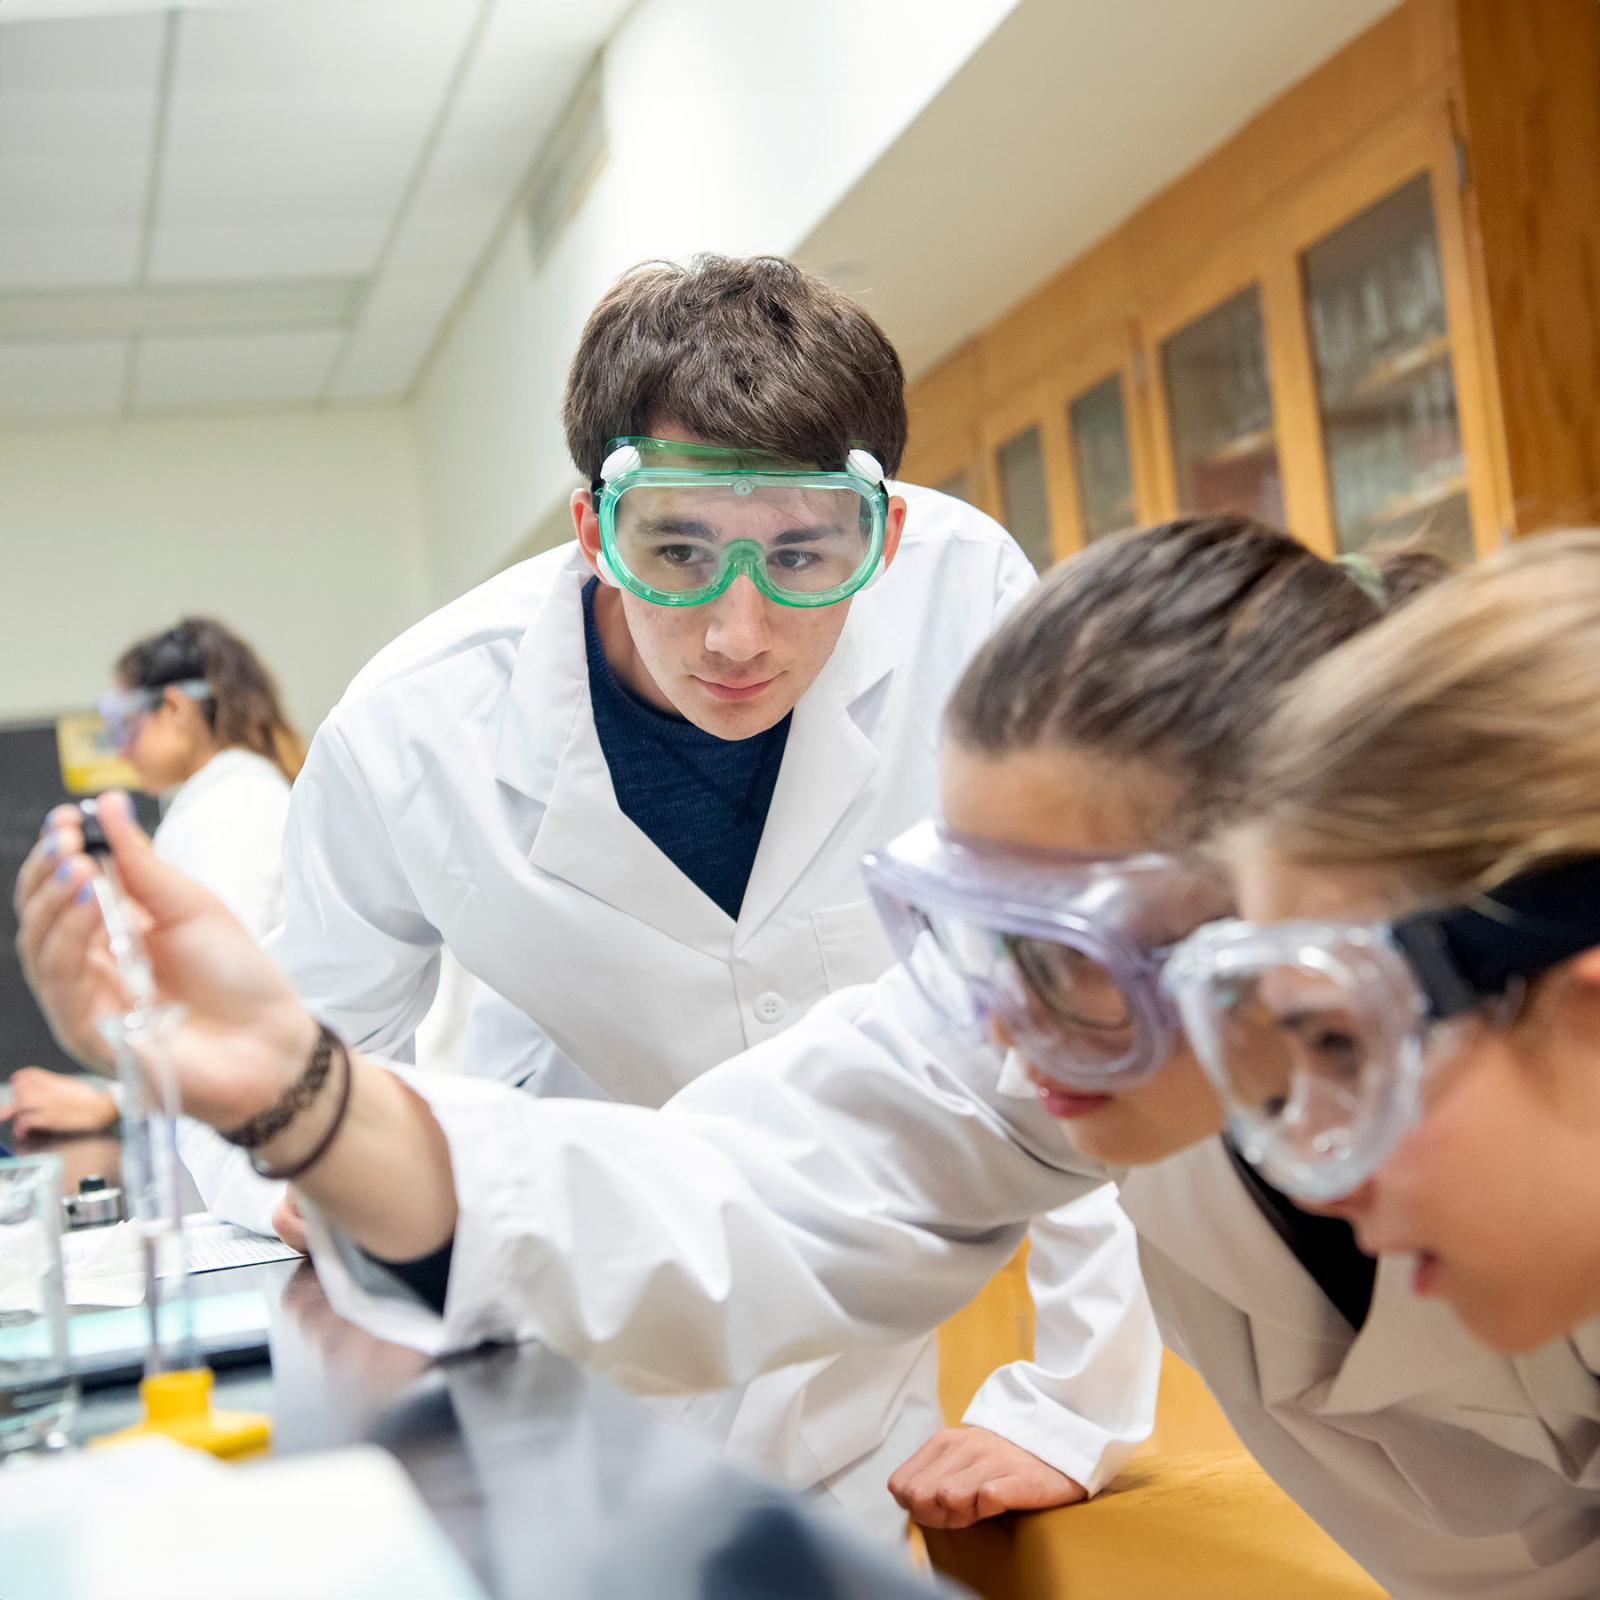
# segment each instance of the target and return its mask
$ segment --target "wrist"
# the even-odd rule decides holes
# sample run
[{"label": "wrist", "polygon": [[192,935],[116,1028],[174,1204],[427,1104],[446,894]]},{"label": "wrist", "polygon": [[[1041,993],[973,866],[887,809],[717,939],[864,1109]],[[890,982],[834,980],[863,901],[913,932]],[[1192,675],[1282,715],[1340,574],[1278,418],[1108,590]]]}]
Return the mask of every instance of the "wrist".
[{"label": "wrist", "polygon": [[315,1024],[315,1036],[300,1070],[274,1103],[239,1126],[220,1130],[227,1141],[248,1151],[252,1165],[261,1176],[273,1179],[293,1179],[319,1162],[341,1130],[353,1090],[354,1067],[342,1042],[326,1026]]},{"label": "wrist", "polygon": [[225,1135],[272,1108],[304,1071],[319,1039],[319,1024],[297,1004],[252,1026],[246,1036],[230,1043],[226,1073],[208,1073],[185,1084],[184,1112]]}]

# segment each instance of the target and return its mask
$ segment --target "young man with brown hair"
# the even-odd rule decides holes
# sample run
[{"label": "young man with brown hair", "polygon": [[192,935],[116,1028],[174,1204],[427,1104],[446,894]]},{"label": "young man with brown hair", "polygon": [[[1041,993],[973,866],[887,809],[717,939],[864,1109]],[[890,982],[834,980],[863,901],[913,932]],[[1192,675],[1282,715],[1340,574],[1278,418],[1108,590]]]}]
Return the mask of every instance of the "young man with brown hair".
[{"label": "young man with brown hair", "polygon": [[[285,845],[286,924],[270,948],[315,1014],[359,1049],[401,1055],[431,1000],[443,945],[481,980],[464,1059],[537,1094],[610,1098],[653,1108],[711,1066],[788,1027],[829,991],[876,978],[893,960],[859,876],[860,857],[935,805],[941,711],[966,661],[1034,577],[1020,550],[994,522],[958,500],[894,481],[907,431],[902,366],[882,330],[850,300],[783,260],[704,258],[687,267],[653,264],[626,274],[591,315],[571,370],[563,420],[583,485],[571,497],[575,541],[508,570],[412,628],[362,671],[317,735],[295,791]],[[1018,1440],[1055,1466],[1068,1490],[1098,1488],[1148,1427],[1158,1353],[1128,1227],[1107,1194],[1079,1202],[1035,1244],[1044,1291],[1073,1305],[1072,1338],[1000,1410],[1019,1415]],[[884,1486],[890,1471],[939,1426],[931,1342],[917,1341],[793,1368],[682,1407],[744,1458],[796,1487],[820,1487],[885,1532],[902,1521]],[[197,1176],[212,1208],[261,1225],[277,1196],[252,1186],[233,1168]]]}]

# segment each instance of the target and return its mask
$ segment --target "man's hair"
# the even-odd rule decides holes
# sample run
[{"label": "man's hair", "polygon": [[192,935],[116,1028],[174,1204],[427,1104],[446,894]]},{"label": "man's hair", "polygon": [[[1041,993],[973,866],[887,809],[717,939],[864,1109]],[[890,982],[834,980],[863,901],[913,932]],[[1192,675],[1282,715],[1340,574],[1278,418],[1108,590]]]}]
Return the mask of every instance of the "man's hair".
[{"label": "man's hair", "polygon": [[767,451],[801,464],[837,468],[853,446],[869,449],[891,476],[898,468],[907,436],[903,366],[878,324],[848,297],[787,261],[769,255],[742,259],[703,254],[685,266],[657,261],[634,267],[602,298],[587,322],[568,376],[562,416],[570,454],[585,479],[597,480],[610,439],[645,434],[666,420],[708,442]]}]

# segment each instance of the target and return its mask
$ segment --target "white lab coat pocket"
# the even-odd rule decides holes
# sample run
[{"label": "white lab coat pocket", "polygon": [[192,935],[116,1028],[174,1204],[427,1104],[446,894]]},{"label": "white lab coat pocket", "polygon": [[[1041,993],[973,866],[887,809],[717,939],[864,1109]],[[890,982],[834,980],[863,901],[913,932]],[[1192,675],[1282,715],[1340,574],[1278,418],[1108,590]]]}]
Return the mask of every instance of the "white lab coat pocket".
[{"label": "white lab coat pocket", "polygon": [[835,907],[823,908],[812,913],[812,921],[819,947],[827,989],[831,992],[857,984],[874,981],[895,962],[895,956],[872,902],[868,898]]}]

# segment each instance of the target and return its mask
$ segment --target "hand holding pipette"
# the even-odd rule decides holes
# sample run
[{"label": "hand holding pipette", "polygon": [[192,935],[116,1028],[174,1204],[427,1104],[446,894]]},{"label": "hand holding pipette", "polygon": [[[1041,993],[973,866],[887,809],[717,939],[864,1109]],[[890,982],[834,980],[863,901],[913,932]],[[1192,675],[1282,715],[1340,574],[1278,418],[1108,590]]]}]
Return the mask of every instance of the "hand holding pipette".
[{"label": "hand holding pipette", "polygon": [[[51,820],[63,833],[75,823],[81,830],[82,852],[95,869],[84,877],[72,856],[56,846],[70,870],[55,877],[72,892],[74,908],[95,905],[105,933],[103,950],[86,939],[78,971],[80,995],[99,978],[102,988],[92,1014],[102,1037],[111,1047],[123,1089],[124,1185],[142,1248],[148,1321],[143,1423],[111,1438],[120,1439],[159,1434],[224,1457],[265,1449],[271,1435],[267,1418],[253,1414],[212,1412],[209,1401],[212,1376],[200,1360],[194,1338],[190,1283],[185,1264],[179,1164],[174,1131],[181,1100],[172,1047],[183,1031],[184,1006],[161,1000],[144,928],[159,933],[159,920],[137,910],[124,889],[96,803],[87,800],[74,816],[55,815]],[[31,858],[18,882],[19,907],[26,882],[38,883]],[[113,824],[127,821],[125,799],[113,797]],[[35,959],[58,962],[71,956],[58,945]]]},{"label": "hand holding pipette", "polygon": [[[216,1127],[230,1129],[273,1102],[301,1071],[317,1039],[317,1028],[287,981],[215,896],[165,867],[133,819],[125,797],[110,793],[100,798],[96,816],[113,846],[132,928],[142,944],[158,1001],[182,1000],[182,1019],[167,1042],[184,1112]],[[104,1074],[115,1072],[115,1056],[102,1031],[105,1021],[126,1015],[136,996],[114,961],[94,885],[102,865],[86,856],[78,809],[64,806],[51,814],[43,837],[22,868],[16,887],[22,966],[56,1038],[71,1056]]]},{"label": "hand holding pipette", "polygon": [[86,853],[101,869],[89,882],[104,924],[111,957],[133,1005],[121,1016],[104,1018],[101,1029],[114,1049],[123,1093],[123,1174],[131,1215],[143,1244],[148,1318],[146,1375],[194,1369],[199,1363],[193,1336],[192,1299],[184,1261],[180,1169],[174,1132],[180,1104],[167,1046],[182,1017],[181,1007],[157,1004],[152,968],[133,908],[123,890],[94,801],[86,800],[79,809]]}]

